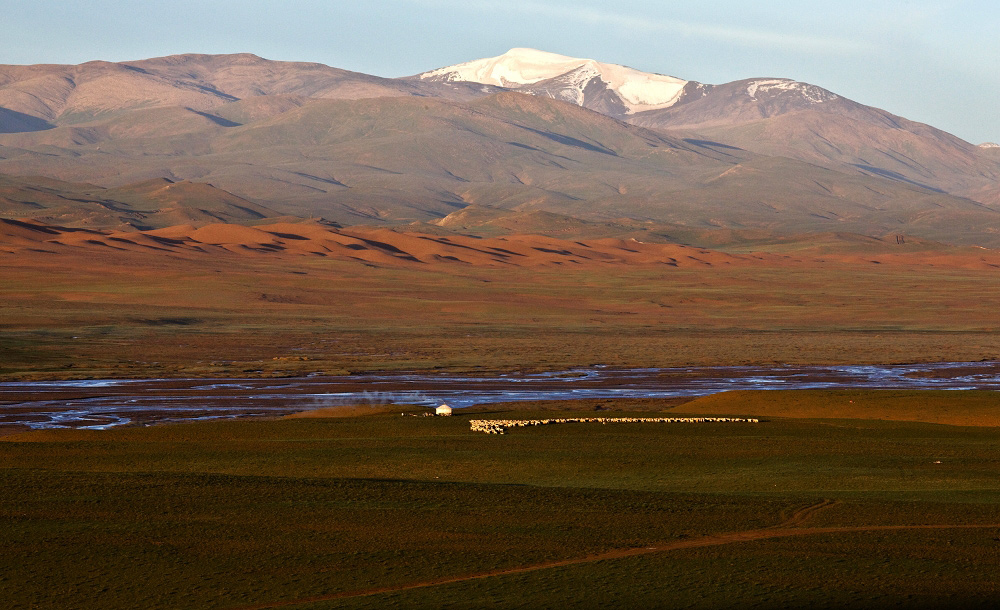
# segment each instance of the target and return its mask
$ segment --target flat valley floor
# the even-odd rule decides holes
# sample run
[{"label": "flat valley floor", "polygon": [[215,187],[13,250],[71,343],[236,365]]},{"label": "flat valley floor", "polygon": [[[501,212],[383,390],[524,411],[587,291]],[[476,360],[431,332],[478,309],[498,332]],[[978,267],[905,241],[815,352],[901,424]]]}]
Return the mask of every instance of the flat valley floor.
[{"label": "flat valley floor", "polygon": [[[174,252],[113,238],[71,234],[76,245],[56,244],[69,238],[42,233],[51,241],[25,241],[0,258],[0,379],[207,377],[275,376],[399,370],[477,372],[556,370],[600,364],[618,368],[758,364],[849,364],[1000,360],[1000,332],[995,306],[1000,294],[999,258],[990,251],[913,245],[871,248],[820,239],[783,246],[780,253],[730,254],[673,246],[642,245],[667,263],[617,264],[618,257],[638,256],[630,242],[573,242],[543,238],[510,241],[506,248],[524,251],[522,264],[453,260],[416,249],[426,243],[460,254],[474,245],[451,244],[384,231],[370,260],[311,255],[307,250],[274,250],[235,241],[249,228],[215,225],[215,247],[192,242]],[[300,229],[301,235],[279,232],[289,244],[321,242]],[[569,254],[569,249],[601,251],[611,262]]]}]

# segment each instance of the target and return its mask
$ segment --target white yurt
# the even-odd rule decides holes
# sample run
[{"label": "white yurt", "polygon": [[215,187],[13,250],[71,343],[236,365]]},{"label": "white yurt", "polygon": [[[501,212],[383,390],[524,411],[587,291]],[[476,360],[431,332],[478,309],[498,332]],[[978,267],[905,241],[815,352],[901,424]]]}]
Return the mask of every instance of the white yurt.
[{"label": "white yurt", "polygon": [[442,416],[452,416],[452,409],[449,405],[445,404],[441,404],[441,405],[437,407],[435,411],[435,415]]}]

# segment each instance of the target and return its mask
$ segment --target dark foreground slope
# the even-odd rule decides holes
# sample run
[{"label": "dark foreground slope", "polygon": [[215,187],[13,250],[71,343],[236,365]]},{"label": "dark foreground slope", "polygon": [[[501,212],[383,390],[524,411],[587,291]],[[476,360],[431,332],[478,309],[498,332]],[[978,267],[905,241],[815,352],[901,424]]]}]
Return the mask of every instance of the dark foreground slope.
[{"label": "dark foreground slope", "polygon": [[[47,432],[8,436],[0,444],[2,543],[0,590],[9,608],[105,607],[356,608],[470,606],[787,607],[991,607],[1000,595],[992,575],[998,556],[997,429],[858,420],[772,419],[755,424],[567,424],[518,429],[499,437],[469,431],[469,417],[553,417],[550,410],[463,414],[448,418],[400,417],[399,413],[327,419],[204,423],[96,432]],[[605,403],[609,416],[629,415],[630,403]],[[593,415],[594,405],[564,404],[570,415]],[[641,417],[657,406],[642,402]]]}]

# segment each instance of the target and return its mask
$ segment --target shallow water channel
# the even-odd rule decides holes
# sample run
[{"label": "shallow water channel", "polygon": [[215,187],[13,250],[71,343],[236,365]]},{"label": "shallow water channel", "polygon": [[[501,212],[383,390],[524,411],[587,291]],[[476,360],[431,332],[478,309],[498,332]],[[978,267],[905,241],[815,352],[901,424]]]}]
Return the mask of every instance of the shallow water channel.
[{"label": "shallow water channel", "polygon": [[337,377],[315,376],[274,379],[172,379],[52,381],[0,383],[0,427],[104,429],[117,426],[194,420],[281,415],[314,408],[353,404],[400,404],[433,406],[445,402],[455,407],[514,401],[675,397],[705,395],[724,391],[755,389],[891,388],[904,389],[977,389],[1000,390],[1000,362],[849,366],[759,366],[621,370],[601,367],[582,368],[559,372],[486,376],[467,376],[451,374],[363,374]]}]

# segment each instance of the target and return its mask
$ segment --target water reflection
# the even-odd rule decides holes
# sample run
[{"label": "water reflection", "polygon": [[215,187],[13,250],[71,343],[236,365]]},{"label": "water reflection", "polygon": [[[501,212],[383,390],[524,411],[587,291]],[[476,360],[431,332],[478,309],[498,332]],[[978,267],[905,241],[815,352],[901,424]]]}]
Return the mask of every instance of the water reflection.
[{"label": "water reflection", "polygon": [[0,425],[20,425],[38,429],[51,428],[103,429],[122,425],[285,414],[312,408],[353,404],[404,404],[432,406],[444,402],[458,408],[496,402],[540,400],[645,398],[707,395],[723,391],[750,389],[895,388],[904,389],[1000,389],[1000,363],[995,362],[901,365],[826,366],[806,367],[772,366],[616,370],[600,366],[556,372],[486,376],[435,374],[384,374],[331,377],[314,376],[285,379],[96,380],[0,383]]}]

